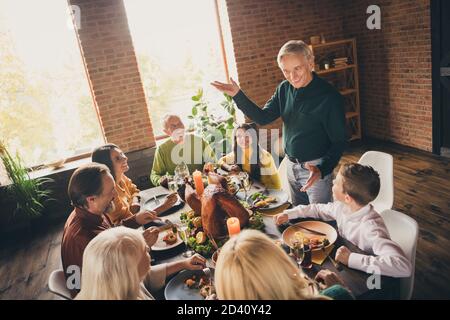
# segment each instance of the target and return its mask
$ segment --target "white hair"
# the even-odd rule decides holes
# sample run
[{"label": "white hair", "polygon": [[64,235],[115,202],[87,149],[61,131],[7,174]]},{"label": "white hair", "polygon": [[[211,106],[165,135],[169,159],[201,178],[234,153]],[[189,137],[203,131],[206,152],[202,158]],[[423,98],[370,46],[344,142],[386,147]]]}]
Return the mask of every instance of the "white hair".
[{"label": "white hair", "polygon": [[75,299],[84,300],[123,300],[146,299],[141,290],[141,281],[138,269],[138,263],[146,249],[146,244],[142,233],[136,230],[121,226],[103,231],[88,243],[83,255],[83,266],[81,286],[81,290]]},{"label": "white hair", "polygon": [[307,60],[311,62],[314,61],[314,56],[312,51],[310,48],[304,41],[300,40],[290,40],[283,45],[279,51],[277,58],[277,61],[280,66],[280,64],[281,60],[284,56],[294,54],[300,54],[304,56]]}]

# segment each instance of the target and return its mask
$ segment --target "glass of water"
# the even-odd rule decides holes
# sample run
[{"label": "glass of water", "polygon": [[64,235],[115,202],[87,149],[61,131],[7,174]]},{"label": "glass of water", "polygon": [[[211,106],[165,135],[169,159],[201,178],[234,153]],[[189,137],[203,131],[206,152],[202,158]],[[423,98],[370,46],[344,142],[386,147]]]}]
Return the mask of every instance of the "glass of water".
[{"label": "glass of water", "polygon": [[291,254],[295,259],[295,260],[300,268],[304,258],[304,249],[303,242],[298,240],[294,240],[292,243],[291,248]]},{"label": "glass of water", "polygon": [[245,199],[247,199],[247,192],[250,191],[251,187],[251,181],[248,173],[243,171],[241,172],[240,172],[238,176],[241,183],[242,188],[244,189],[245,195]]},{"label": "glass of water", "polygon": [[178,189],[178,181],[175,179],[170,179],[168,183],[168,188],[171,193],[176,193]]},{"label": "glass of water", "polygon": [[182,254],[182,256],[187,258],[193,256],[194,252],[193,251],[189,249],[188,243],[189,233],[188,222],[185,220],[181,220],[181,222],[179,228],[181,235],[186,247],[186,251]]},{"label": "glass of water", "polygon": [[180,179],[184,180],[186,178],[190,176],[190,174],[189,170],[187,166],[183,161],[181,164],[177,165],[174,172],[175,176],[176,176]]}]

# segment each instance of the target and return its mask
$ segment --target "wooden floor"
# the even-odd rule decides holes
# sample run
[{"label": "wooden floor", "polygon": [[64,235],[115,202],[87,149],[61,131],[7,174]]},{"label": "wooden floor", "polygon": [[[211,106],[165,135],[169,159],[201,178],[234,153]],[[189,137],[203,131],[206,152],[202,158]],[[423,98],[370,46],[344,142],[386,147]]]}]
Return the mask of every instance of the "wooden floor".
[{"label": "wooden floor", "polygon": [[62,268],[60,248],[64,223],[64,221],[56,225],[51,227],[46,234],[37,235],[28,243],[19,242],[1,250],[0,255],[0,299],[18,299],[23,300],[34,299],[47,300],[60,298],[49,292],[47,283],[50,273],[56,269]]},{"label": "wooden floor", "polygon": [[[423,152],[391,144],[378,143],[370,143],[363,146],[352,147],[343,157],[341,161],[357,161],[366,150],[377,150],[387,152],[394,156],[395,196],[394,209],[401,211],[411,216],[419,223],[420,231],[416,261],[414,299],[450,299],[450,160]],[[54,295],[48,292],[47,280],[51,271],[60,267],[60,246],[63,222],[49,229],[47,233],[36,237],[28,244],[16,244],[0,251],[0,299],[57,299]]]}]

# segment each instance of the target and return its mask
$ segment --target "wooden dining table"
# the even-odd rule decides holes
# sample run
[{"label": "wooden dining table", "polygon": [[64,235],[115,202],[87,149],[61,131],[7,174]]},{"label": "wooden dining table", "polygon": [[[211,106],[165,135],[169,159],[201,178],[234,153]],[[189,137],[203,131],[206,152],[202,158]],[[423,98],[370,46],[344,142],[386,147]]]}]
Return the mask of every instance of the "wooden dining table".
[{"label": "wooden dining table", "polygon": [[[373,275],[341,265],[336,267],[331,260],[326,258],[321,265],[313,264],[312,268],[303,270],[310,278],[314,278],[317,273],[323,269],[327,269],[337,273],[344,283],[347,288],[349,288],[356,299],[398,299],[400,295],[400,279],[391,277],[383,276],[380,277],[379,286],[374,286]],[[186,249],[185,245],[183,244],[168,250],[151,252],[152,261],[152,265],[185,259],[181,255]],[[281,239],[282,233],[287,226],[276,226],[271,215],[264,215],[265,228],[264,232],[272,238],[277,238]],[[141,191],[141,206],[144,206],[147,201],[162,195],[168,194],[169,190],[160,186]],[[191,209],[185,202],[179,206],[165,213],[161,214],[161,219],[167,219],[176,224],[180,223],[180,214]],[[343,238],[339,235],[329,256],[334,258],[336,251],[340,246],[345,245],[351,252],[365,253],[352,243]],[[262,190],[262,186],[255,182],[248,193],[249,194]],[[164,299],[164,290],[154,294],[156,299]],[[335,228],[336,224],[333,222],[327,222]],[[300,221],[313,219],[297,219]],[[297,220],[292,221],[297,223]]]}]

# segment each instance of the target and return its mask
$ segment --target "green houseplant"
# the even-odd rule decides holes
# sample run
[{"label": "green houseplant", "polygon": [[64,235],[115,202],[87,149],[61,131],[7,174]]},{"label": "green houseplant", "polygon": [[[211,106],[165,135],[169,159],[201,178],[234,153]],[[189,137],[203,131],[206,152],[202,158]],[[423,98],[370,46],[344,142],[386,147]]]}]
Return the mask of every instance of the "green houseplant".
[{"label": "green houseplant", "polygon": [[216,151],[216,156],[220,157],[225,154],[231,151],[232,132],[236,125],[236,107],[234,102],[229,95],[224,94],[225,100],[219,104],[227,111],[227,117],[224,119],[218,119],[208,110],[209,105],[203,94],[203,90],[199,89],[196,95],[191,98],[194,103],[191,113],[192,114],[187,117],[193,121],[192,126],[196,135],[201,137]]},{"label": "green houseplant", "polygon": [[45,202],[52,199],[50,197],[51,191],[45,189],[45,185],[53,180],[52,179],[46,178],[41,178],[31,179],[28,172],[19,155],[12,156],[6,147],[5,143],[0,141],[0,158],[2,161],[9,179],[11,183],[5,187],[8,199],[15,204],[13,209],[9,217],[2,217],[10,222],[14,221],[18,222],[19,221],[29,226],[31,220],[41,216],[43,212]]}]

